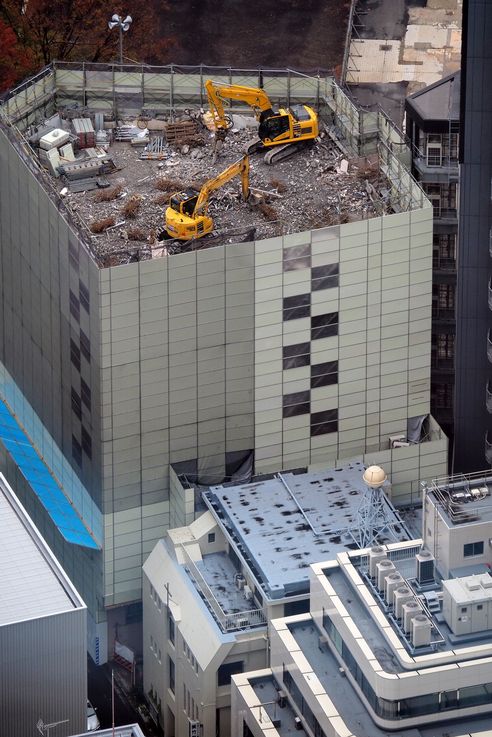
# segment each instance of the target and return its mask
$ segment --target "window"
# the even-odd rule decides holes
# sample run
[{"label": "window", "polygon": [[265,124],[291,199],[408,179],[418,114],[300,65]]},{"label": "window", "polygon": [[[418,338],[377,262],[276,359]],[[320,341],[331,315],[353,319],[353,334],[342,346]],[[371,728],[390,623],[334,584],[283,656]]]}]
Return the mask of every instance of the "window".
[{"label": "window", "polygon": [[478,604],[477,607],[477,611],[481,611],[483,610],[483,606],[482,604]]},{"label": "window", "polygon": [[71,391],[71,403],[72,409],[75,414],[80,420],[82,416],[81,401],[80,397],[74,388],[72,386]]},{"label": "window", "polygon": [[91,391],[89,387],[85,381],[81,378],[81,400],[86,406],[89,411],[91,410]]},{"label": "window", "polygon": [[209,533],[208,536],[208,543],[210,543],[210,544],[215,542],[215,533]]},{"label": "window", "polygon": [[283,254],[283,272],[287,271],[298,270],[311,267],[311,248],[310,244],[285,248]]},{"label": "window", "polygon": [[333,409],[311,414],[311,436],[316,436],[336,432],[338,431],[338,409]]},{"label": "window", "polygon": [[81,321],[80,320],[80,304],[78,299],[74,293],[70,290],[69,294],[70,308],[70,312],[77,322]]},{"label": "window", "polygon": [[310,391],[304,391],[285,395],[283,398],[283,417],[285,418],[305,414],[310,412]]},{"label": "window", "polygon": [[168,656],[168,663],[169,683],[169,687],[173,694],[175,693],[175,664],[171,657]]},{"label": "window", "polygon": [[175,645],[175,623],[172,615],[169,609],[168,612],[168,638],[170,642],[174,645]]},{"label": "window", "polygon": [[298,601],[289,602],[285,603],[284,608],[284,617],[286,617],[298,614],[309,612],[310,604],[309,598]]},{"label": "window", "polygon": [[224,686],[230,684],[232,675],[244,672],[243,671],[243,661],[236,661],[229,663],[223,663],[219,668],[217,674],[217,686]]},{"label": "window", "polygon": [[298,344],[283,347],[283,370],[305,366],[310,364],[310,342]]},{"label": "window", "polygon": [[308,294],[297,295],[289,297],[285,297],[283,300],[283,320],[285,321],[302,318],[310,316],[311,304],[311,296],[308,292]]},{"label": "window", "polygon": [[80,349],[72,339],[70,341],[70,348],[71,362],[79,372],[80,370]]},{"label": "window", "polygon": [[312,269],[312,291],[316,291],[338,287],[339,283],[339,264],[331,264],[329,265],[325,265],[314,267]]},{"label": "window", "polygon": [[76,463],[80,466],[82,465],[82,447],[81,445],[74,435],[72,435],[72,456]]},{"label": "window", "polygon": [[312,316],[311,321],[311,340],[319,339],[331,336],[334,336],[338,334],[338,312],[334,313],[329,313],[321,315]]},{"label": "window", "polygon": [[466,614],[467,612],[467,607],[461,607],[461,612],[462,614]]},{"label": "window", "polygon": [[90,345],[90,341],[82,329],[80,331],[80,350],[82,354],[86,359],[89,363],[91,358]]},{"label": "window", "polygon": [[78,272],[79,270],[79,257],[78,244],[69,241],[68,248],[69,261],[71,266]]},{"label": "window", "polygon": [[82,427],[81,432],[81,438],[82,442],[81,443],[83,451],[84,451],[90,460],[92,457],[92,440],[90,435],[84,427]]},{"label": "window", "polygon": [[85,286],[81,280],[79,280],[79,294],[80,302],[81,306],[85,309],[88,314],[90,310],[90,297],[88,288]]},{"label": "window", "polygon": [[478,542],[468,543],[464,545],[463,552],[464,557],[468,557],[477,556],[483,555],[484,549],[484,545],[483,541]]},{"label": "window", "polygon": [[440,134],[429,134],[427,138],[427,166],[442,166],[442,142]]},{"label": "window", "polygon": [[311,389],[324,386],[338,383],[338,361],[329,362],[318,364],[311,365]]}]

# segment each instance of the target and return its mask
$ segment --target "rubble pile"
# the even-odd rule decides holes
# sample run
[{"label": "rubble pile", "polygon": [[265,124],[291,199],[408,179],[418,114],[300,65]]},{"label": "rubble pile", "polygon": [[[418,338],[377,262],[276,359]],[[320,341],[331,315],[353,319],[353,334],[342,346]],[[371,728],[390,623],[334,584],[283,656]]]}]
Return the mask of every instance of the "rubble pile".
[{"label": "rubble pile", "polygon": [[[109,122],[98,115],[93,127],[90,119],[63,120],[60,115],[31,136],[30,143],[39,148],[39,161],[60,182],[60,194],[91,240],[93,252],[104,267],[223,243],[271,237],[375,216],[390,211],[388,183],[379,170],[377,157],[347,160],[332,139],[323,131],[314,145],[277,164],[266,166],[261,153],[250,156],[250,199],[243,202],[239,177],[211,194],[208,211],[214,222],[214,232],[199,240],[184,242],[163,240],[165,209],[172,192],[189,187],[197,188],[243,156],[246,147],[256,136],[256,122],[246,116],[234,116],[233,127],[220,147],[216,146],[213,132],[199,122],[199,116],[190,111],[182,120],[129,121]],[[42,143],[48,133],[48,143]]]}]

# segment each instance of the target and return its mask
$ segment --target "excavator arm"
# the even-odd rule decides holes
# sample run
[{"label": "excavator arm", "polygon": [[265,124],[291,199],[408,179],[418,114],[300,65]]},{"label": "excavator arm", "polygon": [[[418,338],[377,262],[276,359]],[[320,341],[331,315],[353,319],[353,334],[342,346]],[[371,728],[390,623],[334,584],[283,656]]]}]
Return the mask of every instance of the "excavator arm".
[{"label": "excavator arm", "polygon": [[214,178],[207,181],[202,187],[199,193],[195,207],[193,217],[203,214],[206,209],[211,192],[221,187],[237,175],[241,174],[242,191],[243,199],[247,199],[249,195],[249,159],[246,154],[243,158],[231,165]]},{"label": "excavator arm", "polygon": [[229,126],[226,115],[224,111],[223,100],[235,100],[243,102],[249,105],[253,109],[258,120],[260,120],[265,116],[274,115],[271,102],[264,90],[257,88],[252,88],[245,86],[229,84],[220,84],[216,83],[211,80],[206,80],[205,85],[210,109],[214,118],[216,128],[226,130]]}]

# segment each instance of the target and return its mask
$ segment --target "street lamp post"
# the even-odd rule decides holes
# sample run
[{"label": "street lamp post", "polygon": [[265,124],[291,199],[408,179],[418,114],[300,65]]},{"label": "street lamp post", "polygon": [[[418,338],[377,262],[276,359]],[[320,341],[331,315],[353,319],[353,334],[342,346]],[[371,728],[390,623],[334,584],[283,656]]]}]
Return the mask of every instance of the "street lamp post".
[{"label": "street lamp post", "polygon": [[123,62],[123,32],[128,31],[132,22],[132,18],[129,14],[123,19],[118,14],[114,14],[108,24],[110,30],[118,26],[119,32],[119,56],[120,64],[124,63]]}]

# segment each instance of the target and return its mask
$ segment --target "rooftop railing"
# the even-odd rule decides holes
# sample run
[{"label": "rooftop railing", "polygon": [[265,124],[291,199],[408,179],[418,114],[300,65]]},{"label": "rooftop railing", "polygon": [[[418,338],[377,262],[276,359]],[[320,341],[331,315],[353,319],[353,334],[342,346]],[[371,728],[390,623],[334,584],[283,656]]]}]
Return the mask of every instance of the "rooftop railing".
[{"label": "rooftop railing", "polygon": [[267,625],[267,619],[261,608],[252,609],[239,612],[229,613],[224,612],[221,606],[201,572],[189,555],[185,547],[181,545],[181,549],[185,562],[185,567],[191,579],[220,628],[224,633],[249,629],[256,627],[263,627]]}]

